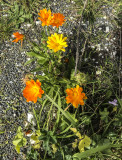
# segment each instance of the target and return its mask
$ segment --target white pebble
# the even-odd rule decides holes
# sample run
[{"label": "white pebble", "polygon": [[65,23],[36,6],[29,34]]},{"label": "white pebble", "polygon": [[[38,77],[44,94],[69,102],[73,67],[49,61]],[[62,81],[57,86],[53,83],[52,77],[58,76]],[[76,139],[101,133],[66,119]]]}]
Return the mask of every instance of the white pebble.
[{"label": "white pebble", "polygon": [[109,32],[109,27],[107,25],[106,30],[106,32]]},{"label": "white pebble", "polygon": [[28,27],[32,26],[32,24],[27,24],[27,28]]}]

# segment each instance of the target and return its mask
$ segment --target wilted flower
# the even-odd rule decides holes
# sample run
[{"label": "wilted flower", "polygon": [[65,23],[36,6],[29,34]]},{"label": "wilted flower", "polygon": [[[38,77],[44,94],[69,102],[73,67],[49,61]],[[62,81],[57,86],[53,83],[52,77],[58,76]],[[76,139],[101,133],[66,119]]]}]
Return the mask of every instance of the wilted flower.
[{"label": "wilted flower", "polygon": [[41,95],[45,93],[44,92],[40,86],[41,86],[41,81],[40,83],[38,79],[36,82],[33,80],[30,81],[28,81],[27,80],[26,85],[25,89],[23,91],[23,95],[27,100],[27,102],[32,101],[35,103],[37,102],[37,98],[39,97],[40,98],[43,96]]},{"label": "wilted flower", "polygon": [[115,98],[113,101],[109,101],[109,104],[113,104],[114,106],[118,106],[117,101]]},{"label": "wilted flower", "polygon": [[79,87],[79,85],[77,85],[76,88],[66,89],[67,94],[68,96],[66,98],[67,102],[65,103],[70,103],[76,108],[78,108],[79,103],[80,105],[84,105],[84,101],[82,100],[87,99],[87,96],[86,98],[85,93],[82,93],[83,89],[84,88]]},{"label": "wilted flower", "polygon": [[26,132],[25,130],[25,135],[29,137],[33,134],[32,130],[27,130]]},{"label": "wilted flower", "polygon": [[16,42],[17,43],[20,39],[21,41],[21,45],[22,47],[22,43],[24,36],[25,35],[18,33],[20,32],[17,32],[13,33],[13,34],[16,39],[11,42]]},{"label": "wilted flower", "polygon": [[48,39],[47,43],[48,43],[47,47],[49,47],[49,48],[54,50],[54,52],[56,52],[60,50],[64,51],[65,53],[65,47],[67,47],[67,42],[65,40],[68,38],[66,37],[63,38],[63,35],[61,34],[54,33],[54,36],[52,33],[51,37],[48,37]]},{"label": "wilted flower", "polygon": [[22,78],[22,81],[24,84],[28,81],[32,79],[33,79],[34,76],[31,74],[26,74],[24,78]]},{"label": "wilted flower", "polygon": [[34,117],[32,113],[31,112],[27,114],[27,121],[34,125],[35,126],[36,125],[34,121]]},{"label": "wilted flower", "polygon": [[40,13],[37,14],[41,17],[38,17],[39,20],[42,21],[42,26],[46,26],[45,25],[49,26],[50,24],[51,18],[52,18],[51,14],[51,10],[46,11],[48,10],[46,9],[40,10]]},{"label": "wilted flower", "polygon": [[64,60],[65,63],[68,63],[70,61],[68,60],[70,59],[66,58]]},{"label": "wilted flower", "polygon": [[51,23],[52,26],[56,26],[58,28],[59,26],[63,26],[62,25],[65,21],[64,17],[65,19],[65,16],[63,14],[59,13],[54,13],[52,17],[50,25]]}]

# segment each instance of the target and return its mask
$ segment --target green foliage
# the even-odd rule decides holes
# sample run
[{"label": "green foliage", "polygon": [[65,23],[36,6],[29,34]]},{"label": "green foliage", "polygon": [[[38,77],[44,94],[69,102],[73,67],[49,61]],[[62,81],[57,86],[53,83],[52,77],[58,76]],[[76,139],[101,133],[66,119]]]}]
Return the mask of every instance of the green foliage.
[{"label": "green foliage", "polygon": [[40,130],[36,130],[35,133],[32,134],[30,138],[30,142],[31,141],[34,143],[32,147],[35,149],[39,149],[40,147],[40,143],[39,139],[40,135],[41,135]]},{"label": "green foliage", "polygon": [[26,158],[28,160],[38,160],[39,155],[38,151],[33,150],[35,149],[30,149],[32,150],[28,151]]},{"label": "green foliage", "polygon": [[91,139],[87,136],[86,135],[82,136],[79,131],[78,132],[76,128],[70,128],[75,134],[79,139],[75,139],[75,142],[72,143],[72,147],[75,149],[78,145],[78,148],[80,152],[84,152],[84,147],[89,147],[91,143]]},{"label": "green foliage", "polygon": [[[92,25],[93,25],[96,20],[96,18],[106,16],[104,15],[105,11],[104,13],[104,7],[102,6],[113,7],[113,10],[116,10],[116,13],[115,11],[113,16],[118,14],[119,18],[116,20],[118,20],[118,24],[122,23],[121,22],[121,7],[122,5],[120,1],[118,0],[113,0],[107,1],[105,0],[101,1],[91,0],[87,0],[87,2],[85,10],[83,11],[84,7],[83,9],[84,4],[84,0],[73,0],[77,3],[76,4],[78,10],[78,14],[80,17],[82,12],[83,12],[82,16],[83,16],[83,20],[84,22],[89,21],[89,24]],[[114,23],[116,23],[116,21],[111,21]]]},{"label": "green foliage", "polygon": [[26,145],[27,141],[25,137],[24,139],[24,133],[23,135],[22,130],[20,126],[19,126],[17,131],[17,135],[15,137],[13,141],[13,145],[14,145],[17,152],[18,153],[20,153],[20,148]]},{"label": "green foliage", "polygon": [[[0,23],[0,31],[1,42],[6,41],[4,40],[9,40],[12,33],[13,32],[21,27],[23,23],[33,23],[34,19],[35,19],[35,15],[36,15],[40,8],[40,6],[46,7],[46,5],[50,2],[47,0],[43,1],[37,0],[23,0],[17,1],[19,0],[13,0],[9,1],[1,0],[0,3],[1,8]],[[7,17],[3,17],[4,14],[8,16]],[[3,9],[4,8],[6,9]]]},{"label": "green foliage", "polygon": [[108,113],[107,108],[104,108],[104,111],[100,111],[100,116],[102,117],[100,117],[102,121],[105,121],[105,123],[108,123],[108,119],[109,111]]},{"label": "green foliage", "polygon": [[[40,107],[32,107],[34,116],[36,120],[36,126],[28,126],[32,129],[32,134],[29,139],[28,145],[29,149],[26,156],[27,160],[45,159],[54,160],[52,159],[67,160],[94,159],[106,159],[108,155],[114,155],[113,148],[117,151],[116,158],[120,153],[120,136],[122,117],[121,101],[118,97],[118,88],[121,89],[118,85],[119,78],[114,76],[118,70],[118,64],[113,64],[109,58],[105,60],[102,64],[98,64],[98,70],[101,74],[97,75],[95,65],[92,61],[92,56],[99,54],[96,49],[91,49],[90,46],[96,44],[108,36],[98,31],[96,36],[94,36],[93,29],[99,26],[99,24],[95,24],[96,18],[104,16],[103,11],[104,6],[113,6],[116,10],[120,4],[114,0],[106,1],[107,0],[101,1],[88,0],[85,9],[83,7],[85,1],[74,0],[78,6],[79,11],[78,14],[83,17],[84,24],[87,20],[89,23],[87,30],[83,35],[82,40],[84,37],[86,42],[82,41],[81,51],[84,47],[84,52],[82,56],[82,62],[75,75],[75,59],[73,55],[74,50],[70,50],[70,53],[63,53],[59,51],[55,53],[47,48],[47,39],[50,34],[56,31],[51,28],[46,26],[40,31],[41,37],[41,43],[37,44],[31,41],[30,51],[27,52],[27,56],[31,57],[31,60],[27,61],[24,65],[31,65],[31,62],[36,62],[36,67],[32,72],[36,72],[35,79],[39,79],[42,84],[41,86],[44,90],[44,97],[38,100],[40,103]],[[16,24],[16,27],[27,21],[32,22],[33,18],[33,5],[36,6],[36,1],[29,0],[29,5],[26,0],[20,2],[14,1],[9,12],[11,17],[9,23],[15,26],[13,22],[12,16]],[[83,86],[86,94],[88,98],[84,106],[80,106],[76,109],[71,105],[67,106],[65,98],[66,96],[65,90],[68,88],[72,88],[77,85]],[[13,142],[18,153],[20,153],[20,148],[26,145],[26,140],[20,126]],[[117,104],[116,108],[108,103],[115,98],[117,99]],[[89,58],[87,63],[84,58]],[[24,7],[19,4],[24,3]],[[24,12],[26,6],[28,9]],[[44,2],[48,3],[48,1],[42,1]],[[85,135],[91,135],[89,137]],[[7,32],[5,29],[4,33]]]},{"label": "green foliage", "polygon": [[72,125],[76,125],[76,120],[73,119],[71,115],[71,114],[68,113],[63,110],[60,106],[56,104],[54,100],[52,99],[47,95],[45,96],[59,109],[66,118],[70,121]]},{"label": "green foliage", "polygon": [[86,84],[87,83],[89,79],[88,75],[86,75],[86,74],[79,71],[78,70],[76,76],[75,74],[75,70],[73,69],[72,68],[70,80],[72,81],[72,80],[76,81],[77,84],[81,85],[81,86]]},{"label": "green foliage", "polygon": [[[55,86],[62,86],[66,88],[67,88],[70,83],[69,79],[70,79],[71,70],[73,69],[74,65],[74,60],[72,56],[70,59],[68,64],[65,64],[64,60],[65,58],[60,51],[58,53],[52,54],[54,53],[49,53],[49,51],[47,47],[43,41],[46,41],[45,34],[44,36],[41,44],[40,46],[34,43],[32,43],[32,50],[29,52],[27,52],[27,55],[31,57],[33,57],[33,61],[37,59],[37,66],[33,71],[40,71],[45,75],[41,76],[37,74],[36,78],[37,77],[42,83],[45,87],[46,88],[52,85]],[[25,65],[26,65],[32,62],[32,61],[28,61]],[[74,84],[78,83],[74,81]],[[85,77],[85,74],[84,75]]]},{"label": "green foliage", "polygon": [[[51,145],[56,144],[57,143],[57,139],[53,132],[52,131],[48,131],[44,130],[43,132],[42,130],[42,133],[40,137],[39,136],[39,140],[43,140],[43,146],[44,150],[48,152],[50,155],[51,151]],[[54,149],[53,150],[54,152]]]},{"label": "green foliage", "polygon": [[[1,18],[0,21],[0,34],[1,40],[0,41],[2,42],[7,39],[8,40],[9,39],[14,28],[11,24],[9,24],[7,20],[3,18]],[[3,24],[4,24],[4,25],[3,26]]]},{"label": "green foliage", "polygon": [[16,28],[19,28],[20,26],[23,22],[28,22],[26,21],[32,22],[33,18],[32,20],[32,16],[31,7],[30,9],[26,1],[23,6],[21,1],[16,2],[18,1],[14,1],[14,4],[13,2],[12,6],[8,12],[8,13],[11,18],[9,19],[9,23],[13,23],[14,22]]},{"label": "green foliage", "polygon": [[[117,145],[116,145],[114,145],[109,143],[102,146],[99,146],[95,148],[93,148],[89,150],[82,153],[77,153],[73,155],[73,160],[81,160],[83,158],[87,158],[87,157],[92,155],[98,152],[100,152],[112,147],[117,147]],[[122,145],[118,145],[119,146],[120,146]]]}]

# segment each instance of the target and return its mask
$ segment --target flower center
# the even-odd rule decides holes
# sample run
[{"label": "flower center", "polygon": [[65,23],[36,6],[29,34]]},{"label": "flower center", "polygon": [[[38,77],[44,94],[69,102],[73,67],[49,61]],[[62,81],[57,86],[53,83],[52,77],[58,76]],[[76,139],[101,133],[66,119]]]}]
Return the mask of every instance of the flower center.
[{"label": "flower center", "polygon": [[39,88],[37,86],[33,86],[32,89],[32,93],[33,91],[34,95],[37,95],[39,92]]}]

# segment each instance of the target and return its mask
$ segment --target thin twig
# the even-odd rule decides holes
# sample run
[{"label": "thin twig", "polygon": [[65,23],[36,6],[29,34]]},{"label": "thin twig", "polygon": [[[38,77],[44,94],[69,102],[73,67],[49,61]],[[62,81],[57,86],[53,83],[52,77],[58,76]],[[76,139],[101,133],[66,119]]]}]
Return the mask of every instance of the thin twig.
[{"label": "thin twig", "polygon": [[84,7],[81,14],[80,22],[78,26],[77,37],[77,41],[76,39],[77,45],[76,55],[76,59],[75,72],[75,76],[77,72],[78,63],[79,55],[79,42],[80,28],[81,24],[83,16],[82,16],[87,4],[87,1],[89,0],[86,0],[84,4]]},{"label": "thin twig", "polygon": [[71,104],[67,106],[69,107],[66,107],[64,111],[66,111],[71,105]]},{"label": "thin twig", "polygon": [[122,42],[122,38],[121,40],[122,36],[121,38],[122,34],[121,36],[122,33],[120,28],[120,58],[119,71],[119,98],[121,98],[121,54],[122,48],[121,50]]},{"label": "thin twig", "polygon": [[[83,49],[82,54],[80,57],[80,62],[82,61],[82,57],[83,57],[85,51],[86,45],[88,38],[86,38]],[[80,64],[81,67],[81,63]]]}]

